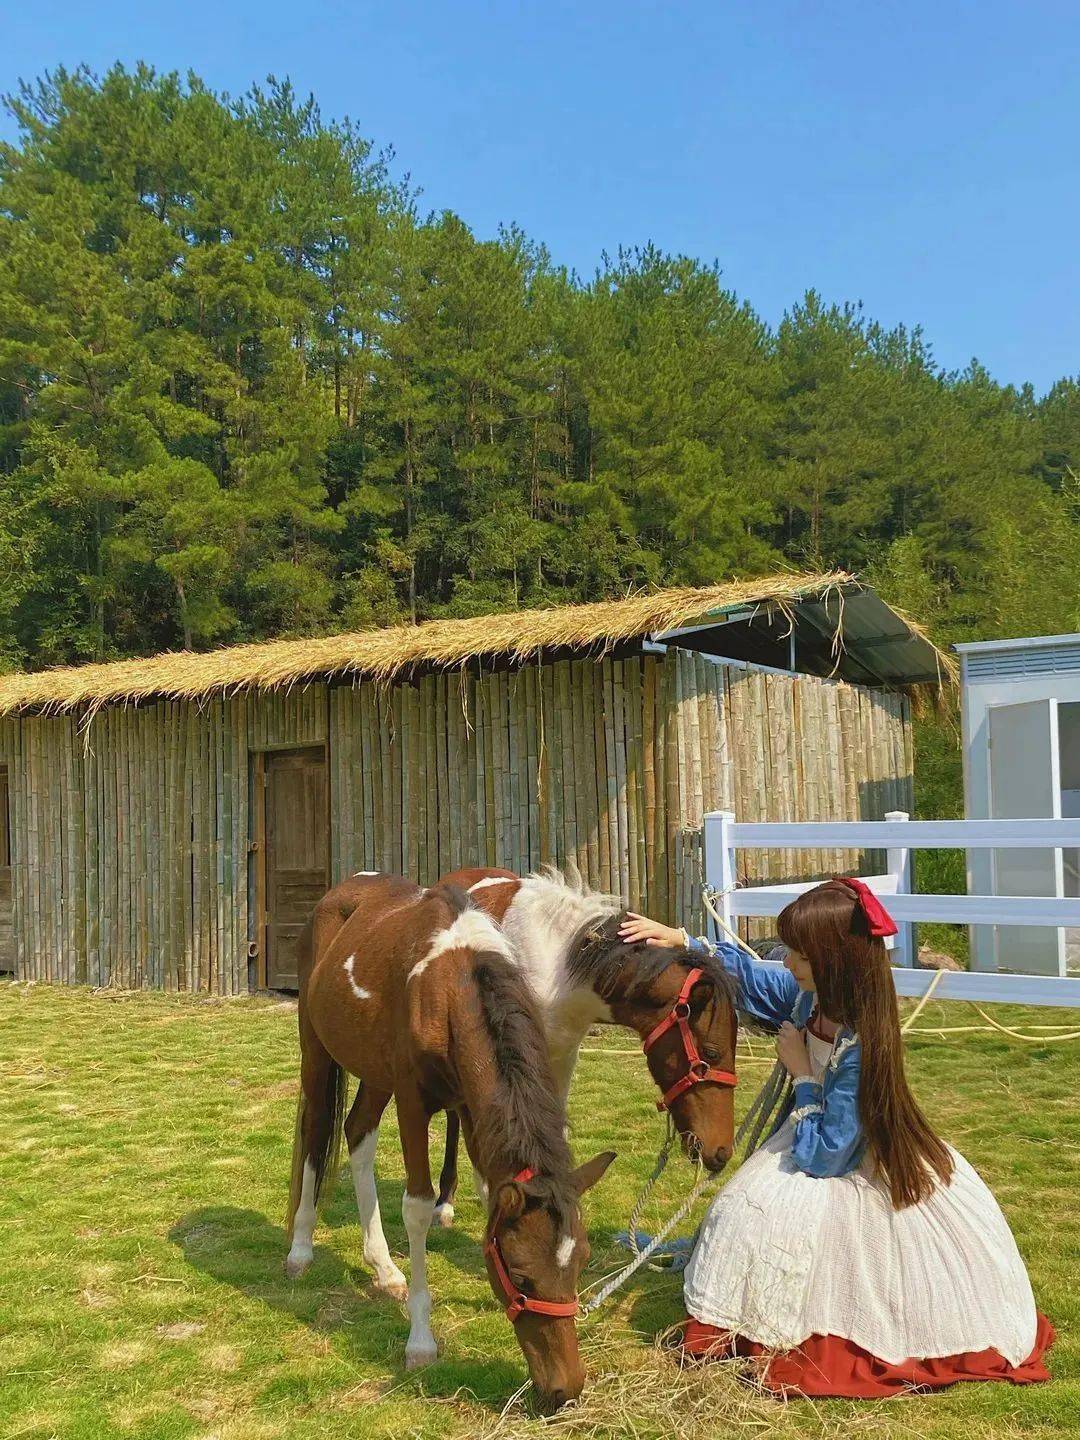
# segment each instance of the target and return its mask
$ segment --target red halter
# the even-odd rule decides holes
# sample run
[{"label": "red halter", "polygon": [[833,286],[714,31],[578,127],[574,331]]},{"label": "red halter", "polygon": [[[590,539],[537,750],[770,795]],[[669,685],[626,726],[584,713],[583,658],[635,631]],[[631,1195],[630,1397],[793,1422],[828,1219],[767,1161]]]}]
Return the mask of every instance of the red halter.
[{"label": "red halter", "polygon": [[677,1024],[680,1031],[684,1053],[688,1067],[686,1074],[665,1092],[657,1104],[658,1111],[666,1111],[673,1100],[695,1085],[703,1083],[712,1083],[733,1087],[738,1083],[734,1072],[711,1067],[700,1055],[689,1023],[690,1013],[689,996],[694,986],[704,975],[702,968],[693,968],[688,972],[678,996],[670,1012],[646,1037],[643,1044],[643,1052],[647,1054],[660,1037]]},{"label": "red halter", "polygon": [[[506,1313],[508,1319],[513,1323],[524,1312],[559,1318],[573,1318],[580,1312],[577,1299],[571,1302],[544,1301],[527,1296],[517,1290],[512,1282],[495,1235],[494,1229],[490,1228],[485,1239],[484,1252],[490,1259],[497,1278],[507,1300]],[[525,1183],[535,1177],[531,1168],[525,1168],[512,1178],[516,1182]]]}]

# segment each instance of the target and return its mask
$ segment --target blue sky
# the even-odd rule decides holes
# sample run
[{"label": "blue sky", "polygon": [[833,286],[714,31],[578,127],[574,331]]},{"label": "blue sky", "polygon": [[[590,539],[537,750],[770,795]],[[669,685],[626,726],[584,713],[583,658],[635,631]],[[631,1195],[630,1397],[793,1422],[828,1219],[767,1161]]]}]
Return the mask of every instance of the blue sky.
[{"label": "blue sky", "polygon": [[589,275],[606,247],[647,242],[720,262],[727,283],[773,323],[810,286],[831,300],[861,300],[875,319],[923,325],[940,364],[962,368],[974,354],[1000,379],[1047,388],[1059,375],[1080,373],[1080,11],[1073,0],[983,0],[979,2],[760,0],[755,3],[613,0],[385,0],[323,0],[310,10],[281,0],[178,4],[5,0],[0,15],[0,90],[61,63],[103,69],[117,59],[200,73],[211,85],[237,93],[272,72],[317,95],[326,116],[350,115],[378,145],[391,143],[431,208],[453,207],[481,236],[512,220],[548,245],[555,258]]}]

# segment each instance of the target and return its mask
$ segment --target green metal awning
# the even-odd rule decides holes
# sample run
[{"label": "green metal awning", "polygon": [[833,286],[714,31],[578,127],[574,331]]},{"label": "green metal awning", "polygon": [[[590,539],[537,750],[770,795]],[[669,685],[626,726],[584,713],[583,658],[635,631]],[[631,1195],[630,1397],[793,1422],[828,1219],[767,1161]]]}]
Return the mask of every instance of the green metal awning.
[{"label": "green metal awning", "polygon": [[852,584],[801,598],[724,607],[674,629],[653,634],[654,642],[783,670],[837,678],[860,684],[893,688],[940,683],[948,678],[942,667],[942,656],[935,646],[868,586]]}]

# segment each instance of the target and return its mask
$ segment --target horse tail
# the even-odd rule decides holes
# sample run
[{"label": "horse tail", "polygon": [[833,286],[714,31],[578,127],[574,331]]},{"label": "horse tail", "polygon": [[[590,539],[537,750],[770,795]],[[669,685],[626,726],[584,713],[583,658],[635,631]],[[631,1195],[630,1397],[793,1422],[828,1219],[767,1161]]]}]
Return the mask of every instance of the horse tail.
[{"label": "horse tail", "polygon": [[314,1204],[320,1205],[326,1192],[326,1179],[336,1176],[340,1164],[348,1085],[348,1073],[327,1054],[321,1070],[326,1069],[318,1091],[313,1098],[302,1088],[297,1102],[286,1227],[291,1242],[295,1215],[300,1202],[306,1164],[310,1161],[315,1173]]},{"label": "horse tail", "polygon": [[300,963],[299,1021],[301,1056],[301,1087],[296,1111],[286,1226],[291,1243],[295,1216],[301,1200],[306,1165],[310,1162],[314,1172],[314,1202],[317,1207],[323,1196],[326,1178],[336,1176],[340,1163],[349,1076],[331,1055],[315,1032],[306,1015],[306,985],[312,940],[312,923],[309,919],[299,939]]}]

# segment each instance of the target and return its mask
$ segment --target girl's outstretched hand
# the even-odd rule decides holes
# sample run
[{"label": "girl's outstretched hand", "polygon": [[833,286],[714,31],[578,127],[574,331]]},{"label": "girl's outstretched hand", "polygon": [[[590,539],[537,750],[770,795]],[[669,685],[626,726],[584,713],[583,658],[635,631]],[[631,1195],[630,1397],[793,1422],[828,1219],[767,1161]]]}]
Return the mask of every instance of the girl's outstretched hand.
[{"label": "girl's outstretched hand", "polygon": [[681,948],[684,942],[682,929],[667,926],[659,922],[633,912],[629,912],[619,927],[619,939],[625,943],[645,942],[667,948]]},{"label": "girl's outstretched hand", "polygon": [[780,1027],[777,1037],[776,1050],[777,1056],[794,1080],[812,1077],[812,1071],[803,1033],[789,1021],[785,1021]]}]

